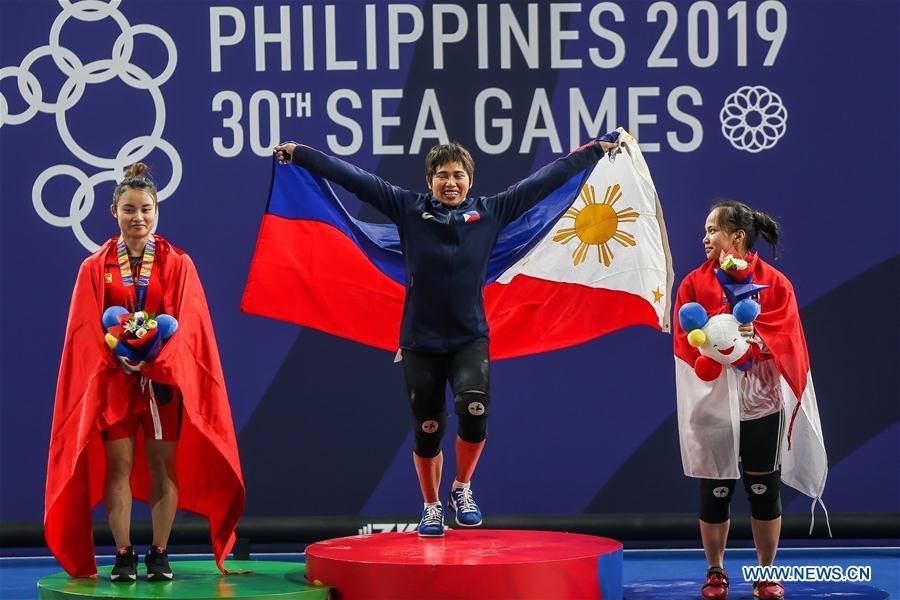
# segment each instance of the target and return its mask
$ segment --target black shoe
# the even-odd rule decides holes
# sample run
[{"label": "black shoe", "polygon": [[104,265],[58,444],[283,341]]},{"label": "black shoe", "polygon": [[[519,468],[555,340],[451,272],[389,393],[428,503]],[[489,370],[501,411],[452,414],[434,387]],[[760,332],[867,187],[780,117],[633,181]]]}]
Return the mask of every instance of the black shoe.
[{"label": "black shoe", "polygon": [[132,546],[128,546],[124,552],[117,552],[116,557],[115,564],[110,573],[110,580],[113,582],[123,582],[127,583],[136,582],[137,576],[138,556]]},{"label": "black shoe", "polygon": [[166,550],[161,550],[155,546],[151,546],[150,550],[145,557],[145,565],[147,569],[147,581],[169,581],[173,579],[173,574],[168,561],[168,555]]}]

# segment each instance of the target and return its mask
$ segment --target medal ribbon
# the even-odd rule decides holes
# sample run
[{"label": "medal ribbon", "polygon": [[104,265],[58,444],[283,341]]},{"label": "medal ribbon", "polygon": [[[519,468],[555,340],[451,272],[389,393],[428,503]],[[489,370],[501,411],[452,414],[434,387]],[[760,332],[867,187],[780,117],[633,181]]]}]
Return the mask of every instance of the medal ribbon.
[{"label": "medal ribbon", "polygon": [[120,271],[122,282],[125,287],[135,286],[136,304],[135,311],[142,311],[144,306],[147,291],[150,281],[155,254],[155,242],[154,237],[151,233],[146,243],[139,271],[137,277],[133,272],[129,259],[128,250],[123,237],[121,234],[116,244],[117,254],[117,259]]}]

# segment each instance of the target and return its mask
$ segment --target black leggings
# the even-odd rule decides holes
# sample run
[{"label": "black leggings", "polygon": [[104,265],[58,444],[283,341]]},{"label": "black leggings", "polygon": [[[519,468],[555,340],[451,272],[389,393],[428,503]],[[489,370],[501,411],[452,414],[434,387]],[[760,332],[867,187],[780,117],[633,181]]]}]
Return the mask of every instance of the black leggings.
[{"label": "black leggings", "polygon": [[744,471],[759,472],[769,472],[777,469],[784,415],[783,410],[758,419],[744,421],[740,422],[740,458]]},{"label": "black leggings", "polygon": [[489,343],[480,341],[468,344],[453,352],[445,353],[430,353],[407,350],[402,350],[402,363],[414,421],[414,451],[419,457],[432,458],[438,454],[446,423],[445,388],[448,381],[455,397],[454,405],[459,424],[458,434],[463,440],[472,443],[479,443],[486,438],[490,385]]},{"label": "black leggings", "polygon": [[[751,506],[751,512],[754,518],[761,520],[772,520],[781,515],[780,488],[780,472],[778,468],[779,449],[784,423],[784,412],[779,412],[754,420],[742,421],[740,425],[740,457],[744,472],[743,481]],[[730,503],[736,484],[736,480],[720,479],[700,479],[700,518],[707,523],[722,523],[730,518]],[[747,475],[747,472],[770,473],[767,475]]]}]

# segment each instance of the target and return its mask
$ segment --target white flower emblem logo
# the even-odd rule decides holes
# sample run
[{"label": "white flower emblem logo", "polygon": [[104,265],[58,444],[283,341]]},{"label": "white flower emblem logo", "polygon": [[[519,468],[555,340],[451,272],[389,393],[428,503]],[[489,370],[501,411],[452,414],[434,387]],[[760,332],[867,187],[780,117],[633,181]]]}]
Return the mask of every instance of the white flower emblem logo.
[{"label": "white flower emblem logo", "polygon": [[756,153],[773,148],[786,131],[787,110],[778,94],[763,86],[743,86],[727,97],[720,114],[723,135],[735,148],[752,153]]}]

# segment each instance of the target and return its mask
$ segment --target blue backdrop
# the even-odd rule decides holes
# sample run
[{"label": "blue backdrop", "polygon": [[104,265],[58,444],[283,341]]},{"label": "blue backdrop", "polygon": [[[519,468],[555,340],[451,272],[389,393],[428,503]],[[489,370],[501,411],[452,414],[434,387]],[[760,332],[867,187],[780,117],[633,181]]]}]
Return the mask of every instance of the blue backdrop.
[{"label": "blue backdrop", "polygon": [[[891,1],[584,2],[580,3],[240,2],[1,0],[0,5],[0,166],[2,275],[0,361],[0,519],[10,521],[41,519],[52,402],[69,299],[78,264],[96,245],[117,232],[108,208],[114,181],[125,165],[139,159],[150,164],[161,187],[159,231],[194,257],[209,298],[229,390],[248,490],[247,515],[415,514],[419,494],[411,463],[410,420],[400,370],[390,354],[299,327],[241,314],[238,307],[268,189],[271,146],[281,139],[297,139],[348,159],[405,188],[424,189],[423,156],[431,144],[454,138],[471,148],[476,159],[475,192],[491,194],[597,134],[622,125],[641,141],[665,210],[677,281],[702,261],[702,228],[710,203],[719,198],[739,199],[776,216],[785,230],[778,266],[794,282],[808,339],[831,470],[824,501],[836,511],[900,511],[898,365],[898,89],[898,2]],[[696,485],[682,475],[678,451],[671,338],[640,327],[619,332],[572,349],[495,363],[490,440],[475,481],[486,513],[692,512]],[[382,218],[349,197],[347,203],[362,219]],[[787,510],[808,510],[807,501],[787,493]]]}]

